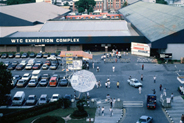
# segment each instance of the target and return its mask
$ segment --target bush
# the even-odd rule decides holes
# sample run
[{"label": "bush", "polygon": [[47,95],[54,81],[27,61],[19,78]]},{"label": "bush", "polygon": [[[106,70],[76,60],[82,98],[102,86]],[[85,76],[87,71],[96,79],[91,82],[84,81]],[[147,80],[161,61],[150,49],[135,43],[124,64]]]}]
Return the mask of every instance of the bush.
[{"label": "bush", "polygon": [[84,118],[88,116],[88,114],[85,110],[83,111],[76,110],[72,113],[71,118],[75,119],[79,119]]},{"label": "bush", "polygon": [[65,120],[63,118],[55,116],[45,116],[40,118],[33,122],[36,123],[65,123]]}]

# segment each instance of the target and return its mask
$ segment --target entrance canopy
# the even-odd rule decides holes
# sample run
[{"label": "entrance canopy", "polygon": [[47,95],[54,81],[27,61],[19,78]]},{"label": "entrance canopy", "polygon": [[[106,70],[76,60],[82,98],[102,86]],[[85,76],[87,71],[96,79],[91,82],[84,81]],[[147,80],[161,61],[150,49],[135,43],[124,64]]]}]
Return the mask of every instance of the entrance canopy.
[{"label": "entrance canopy", "polygon": [[92,59],[92,54],[87,53],[83,51],[61,51],[60,56],[61,57],[77,57],[75,56],[80,57],[91,59]]}]

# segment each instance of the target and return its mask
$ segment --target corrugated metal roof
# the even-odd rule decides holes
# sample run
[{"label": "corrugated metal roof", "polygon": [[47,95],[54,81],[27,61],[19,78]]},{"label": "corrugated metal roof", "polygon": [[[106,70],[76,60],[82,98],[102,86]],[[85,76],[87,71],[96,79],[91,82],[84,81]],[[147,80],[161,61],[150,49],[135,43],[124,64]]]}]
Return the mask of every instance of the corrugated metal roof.
[{"label": "corrugated metal roof", "polygon": [[123,8],[119,10],[139,31],[152,42],[167,36],[171,34],[175,33],[183,29],[184,29],[184,8],[176,7],[160,4],[151,3],[143,2],[138,2]]},{"label": "corrugated metal roof", "polygon": [[[38,2],[40,3],[34,3],[22,4],[14,5],[4,6],[0,6],[0,13],[2,13],[7,16],[14,18],[16,18],[30,22],[34,22],[36,21],[43,22],[43,23],[49,19],[52,19],[67,12],[69,12],[69,9],[66,9],[59,7],[58,6],[43,2]],[[10,21],[8,20],[4,20],[4,19],[2,16],[0,19],[1,23],[3,21]]]}]

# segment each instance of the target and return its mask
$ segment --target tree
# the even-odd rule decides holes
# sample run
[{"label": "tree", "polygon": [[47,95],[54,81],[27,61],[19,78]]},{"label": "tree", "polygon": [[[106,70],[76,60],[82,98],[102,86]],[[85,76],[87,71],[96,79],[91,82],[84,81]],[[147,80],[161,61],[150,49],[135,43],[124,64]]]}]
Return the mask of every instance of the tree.
[{"label": "tree", "polygon": [[127,6],[128,5],[127,1],[125,1],[122,6],[123,7]]},{"label": "tree", "polygon": [[65,6],[69,6],[69,3],[67,2],[63,5]]},{"label": "tree", "polygon": [[75,6],[78,10],[79,13],[83,13],[86,9],[89,15],[89,12],[93,12],[93,9],[96,4],[97,3],[93,0],[80,0],[76,2],[75,1]]},{"label": "tree", "polygon": [[168,3],[164,0],[156,0],[156,3],[162,4],[166,4]]},{"label": "tree", "polygon": [[34,0],[7,0],[7,5],[21,4],[26,3],[34,3],[36,1]]},{"label": "tree", "polygon": [[13,87],[11,84],[12,80],[12,76],[11,72],[6,70],[6,66],[1,62],[0,63],[0,104],[4,104],[2,103],[6,101],[5,98],[6,100],[6,94],[10,94],[10,92]]}]

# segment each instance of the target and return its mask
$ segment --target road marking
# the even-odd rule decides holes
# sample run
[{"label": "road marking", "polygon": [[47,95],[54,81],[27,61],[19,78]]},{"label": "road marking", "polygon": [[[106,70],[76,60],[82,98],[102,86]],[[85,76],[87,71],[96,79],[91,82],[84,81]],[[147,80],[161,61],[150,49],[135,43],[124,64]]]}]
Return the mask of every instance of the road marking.
[{"label": "road marking", "polygon": [[177,71],[177,75],[180,76],[180,75]]}]

